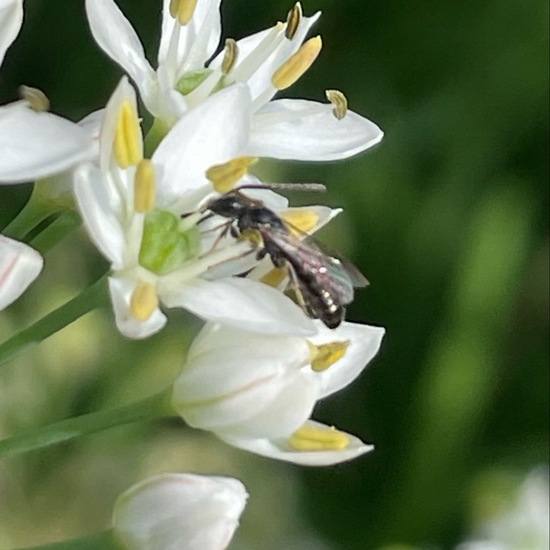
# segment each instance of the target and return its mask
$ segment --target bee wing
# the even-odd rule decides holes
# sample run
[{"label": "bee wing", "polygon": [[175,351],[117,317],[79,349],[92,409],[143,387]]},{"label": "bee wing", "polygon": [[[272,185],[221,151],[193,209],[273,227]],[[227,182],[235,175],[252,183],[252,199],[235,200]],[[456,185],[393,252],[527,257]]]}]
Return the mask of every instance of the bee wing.
[{"label": "bee wing", "polygon": [[346,271],[352,283],[353,287],[358,288],[363,288],[370,285],[369,281],[362,273],[359,268],[344,256],[334,251],[329,247],[323,243],[321,243],[311,235],[303,231],[289,222],[283,220],[284,224],[289,227],[290,231],[296,235],[298,239],[310,247],[316,249],[330,260],[339,265],[336,269],[338,270],[342,269]]},{"label": "bee wing", "polygon": [[294,268],[298,279],[301,283],[300,273],[305,272],[312,273],[319,283],[327,291],[336,296],[339,302],[344,305],[348,304],[354,300],[354,283],[346,269],[339,259],[326,254],[315,245],[311,244],[309,240],[302,240],[288,231],[271,229],[262,233],[263,241],[271,241]]}]

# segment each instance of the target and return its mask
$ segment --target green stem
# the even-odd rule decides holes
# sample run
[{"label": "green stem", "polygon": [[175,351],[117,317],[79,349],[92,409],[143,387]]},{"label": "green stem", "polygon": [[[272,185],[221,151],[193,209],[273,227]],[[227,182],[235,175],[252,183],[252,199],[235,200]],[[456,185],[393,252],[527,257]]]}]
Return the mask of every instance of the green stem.
[{"label": "green stem", "polygon": [[56,212],[51,206],[35,200],[30,199],[19,213],[2,231],[4,235],[21,241],[28,233],[49,216]]},{"label": "green stem", "polygon": [[99,432],[110,428],[127,424],[175,415],[170,406],[171,388],[170,389],[142,400],[116,408],[91,413],[77,417],[71,418],[49,425],[31,429],[0,441],[0,457],[4,458],[44,448],[74,439],[83,436]]},{"label": "green stem", "polygon": [[87,313],[101,306],[107,302],[106,281],[106,275],[97,281],[68,302],[36,322],[32,325],[0,344],[0,366],[18,355],[31,345],[42,341],[70,324]]},{"label": "green stem", "polygon": [[30,244],[41,253],[44,254],[50,250],[71,232],[80,226],[81,222],[81,218],[77,212],[72,210],[66,210],[60,214],[58,218],[33,239]]},{"label": "green stem", "polygon": [[19,550],[102,550],[120,550],[120,546],[115,541],[111,531],[105,531],[83,538],[70,540],[53,543]]}]

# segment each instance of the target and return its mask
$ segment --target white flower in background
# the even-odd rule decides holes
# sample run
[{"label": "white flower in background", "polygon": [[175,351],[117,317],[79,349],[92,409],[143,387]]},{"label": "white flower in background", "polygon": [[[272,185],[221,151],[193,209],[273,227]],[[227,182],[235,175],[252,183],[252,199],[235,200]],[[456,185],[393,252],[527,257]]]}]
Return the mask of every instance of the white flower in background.
[{"label": "white flower in background", "polygon": [[125,550],[223,550],[227,548],[239,523],[239,519],[245,507],[248,495],[244,486],[240,481],[231,478],[182,474],[162,474],[148,479],[133,486],[119,497],[116,502],[113,515],[113,530],[115,537]]},{"label": "white flower in background", "polygon": [[[53,114],[41,111],[27,99],[0,107],[0,184],[20,183],[50,176],[71,168],[92,154],[92,145],[89,133],[78,125]],[[23,13],[22,0],[0,0],[0,65],[4,58],[6,51],[18,34],[22,23]]]},{"label": "white flower in background", "polygon": [[550,500],[548,468],[532,471],[519,489],[515,499],[497,514],[483,522],[479,529],[478,537],[459,546],[456,550],[547,550],[550,546]]},{"label": "white flower in background", "polygon": [[319,36],[303,41],[320,14],[304,18],[299,2],[290,10],[287,21],[238,41],[228,40],[224,50],[206,66],[218,47],[221,35],[220,0],[164,0],[161,35],[156,70],[147,62],[142,45],[132,26],[112,0],[86,0],[86,8],[91,30],[100,47],[127,72],[137,85],[146,107],[157,118],[157,127],[169,128],[185,113],[222,89],[238,83],[246,84],[252,99],[250,139],[244,154],[285,159],[324,161],[341,159],[357,154],[378,143],[383,137],[382,131],[372,122],[348,110],[346,96],[335,90],[327,90],[328,104],[311,101],[284,99],[271,101],[276,93],[289,87],[305,73],[319,54],[323,43]]},{"label": "white flower in background", "polygon": [[6,52],[9,47],[17,36],[21,27],[23,18],[23,0],[0,0],[0,66],[2,63]]},{"label": "white flower in background", "polygon": [[43,260],[40,254],[29,246],[25,244],[0,235],[0,310],[4,309],[18,298],[36,278],[42,270],[43,264]]},{"label": "white flower in background", "polygon": [[306,465],[318,466],[332,464],[352,459],[369,451],[373,448],[353,436],[316,422],[309,420],[316,402],[344,388],[354,380],[378,352],[384,333],[382,328],[349,323],[344,323],[334,330],[328,329],[319,321],[315,321],[317,333],[310,337],[259,334],[242,331],[212,323],[206,325],[191,345],[185,367],[174,385],[172,403],[174,408],[190,426],[210,431],[229,444],[265,456]]},{"label": "white flower in background", "polygon": [[246,164],[240,156],[248,140],[250,97],[245,86],[234,86],[220,92],[183,117],[161,143],[150,160],[143,158],[142,136],[137,117],[135,92],[124,77],[107,105],[100,137],[99,166],[89,163],[81,167],[75,175],[75,196],[85,224],[92,239],[112,265],[113,274],[108,281],[117,325],[122,334],[134,338],[144,338],[160,330],[167,321],[159,306],[184,308],[205,319],[231,324],[248,330],[279,333],[308,335],[315,331],[313,324],[291,300],[275,289],[254,280],[226,276],[215,280],[208,280],[208,269],[251,251],[252,245],[247,241],[232,241],[230,246],[203,248],[201,235],[196,223],[200,215],[181,220],[181,214],[196,211],[205,200],[214,193],[213,185],[206,177],[207,170],[238,157]]}]

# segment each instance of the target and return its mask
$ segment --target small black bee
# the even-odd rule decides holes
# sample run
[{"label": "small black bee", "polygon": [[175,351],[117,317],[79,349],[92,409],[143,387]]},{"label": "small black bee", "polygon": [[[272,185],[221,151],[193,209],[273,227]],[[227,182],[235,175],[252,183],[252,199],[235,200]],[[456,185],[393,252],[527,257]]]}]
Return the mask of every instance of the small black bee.
[{"label": "small black bee", "polygon": [[258,188],[255,186],[242,186],[210,201],[206,206],[207,211],[230,220],[228,229],[236,237],[244,232],[253,231],[260,235],[262,243],[258,253],[258,259],[268,255],[276,268],[287,268],[299,302],[310,317],[320,319],[328,328],[337,328],[345,317],[345,306],[352,302],[354,297],[354,286],[367,286],[368,282],[353,265],[344,266],[341,260],[320,250],[310,239],[301,240],[278,215],[268,208],[260,201],[252,199],[241,192],[244,188]]}]

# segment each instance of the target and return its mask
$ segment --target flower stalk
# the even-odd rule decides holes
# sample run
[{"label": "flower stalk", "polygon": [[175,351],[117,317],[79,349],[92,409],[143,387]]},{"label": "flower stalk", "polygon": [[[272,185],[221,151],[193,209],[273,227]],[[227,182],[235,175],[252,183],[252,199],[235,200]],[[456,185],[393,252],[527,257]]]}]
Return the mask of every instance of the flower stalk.
[{"label": "flower stalk", "polygon": [[170,416],[175,416],[169,405],[170,393],[166,391],[136,402],[112,409],[99,411],[68,419],[45,426],[28,430],[7,438],[0,440],[0,459],[44,448],[87,435],[99,432],[113,427]]},{"label": "flower stalk", "polygon": [[[25,329],[0,344],[0,366],[17,356],[33,344],[41,342],[78,319],[87,313],[108,303],[106,288],[106,276],[103,276],[71,300]],[[44,239],[41,244],[47,248],[48,242]]]}]

